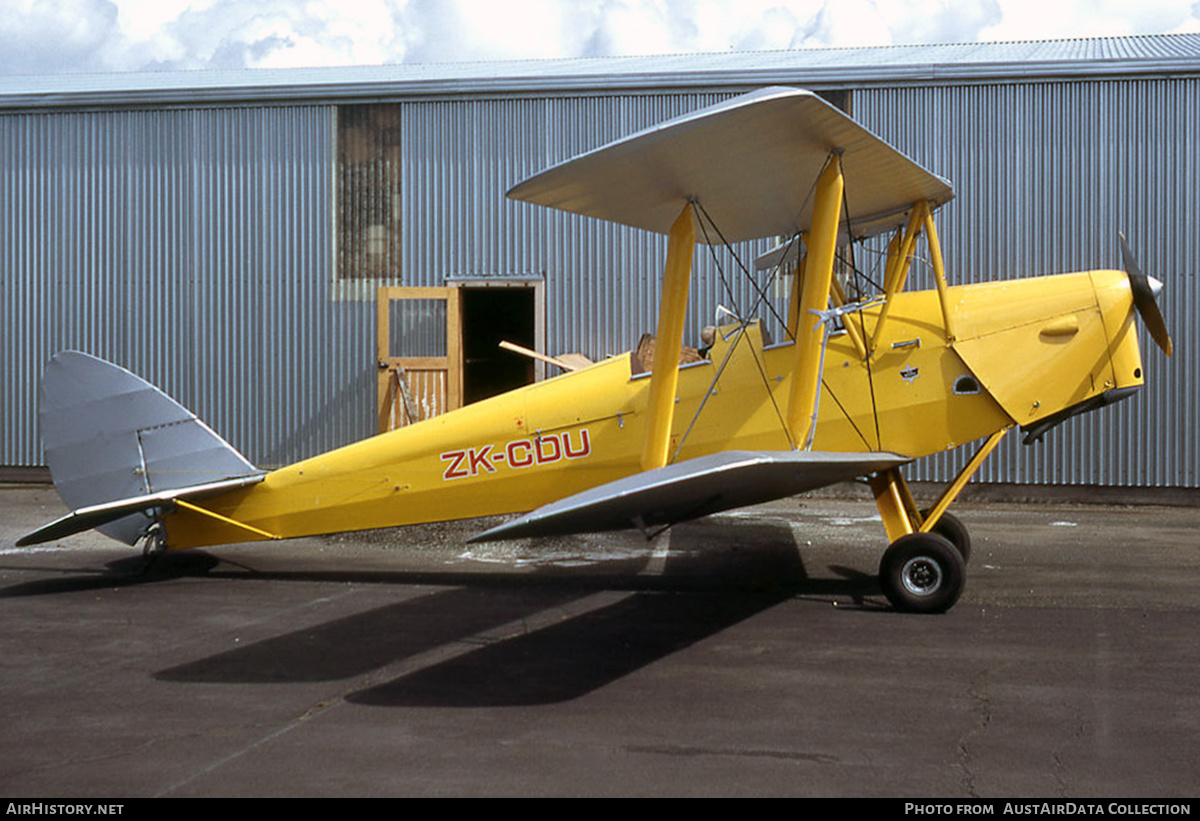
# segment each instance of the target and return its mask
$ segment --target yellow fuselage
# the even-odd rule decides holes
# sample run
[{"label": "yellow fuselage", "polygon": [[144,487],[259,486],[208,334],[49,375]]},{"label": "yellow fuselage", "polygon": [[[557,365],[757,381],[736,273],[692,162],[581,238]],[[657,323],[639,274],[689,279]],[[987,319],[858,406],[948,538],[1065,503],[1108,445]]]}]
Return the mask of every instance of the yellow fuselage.
[{"label": "yellow fuselage", "polygon": [[[814,450],[846,452],[889,451],[917,458],[970,442],[1013,424],[1027,425],[1111,389],[1140,385],[1143,381],[1127,276],[1118,270],[1063,275],[949,288],[956,338],[948,339],[936,291],[896,294],[876,349],[865,363],[844,333],[831,336],[825,351]],[[270,472],[261,483],[198,502],[210,512],[283,538],[525,511],[640,470],[650,374],[632,374],[630,355],[624,355]],[[764,346],[756,324],[739,335],[735,326],[724,328],[707,361],[680,368],[669,448],[671,462],[727,450],[784,450],[794,447],[784,426],[793,368],[792,343]],[[268,538],[193,511],[179,509],[164,518],[168,547],[174,549]],[[870,340],[880,313],[877,307],[845,319],[863,325]]]}]

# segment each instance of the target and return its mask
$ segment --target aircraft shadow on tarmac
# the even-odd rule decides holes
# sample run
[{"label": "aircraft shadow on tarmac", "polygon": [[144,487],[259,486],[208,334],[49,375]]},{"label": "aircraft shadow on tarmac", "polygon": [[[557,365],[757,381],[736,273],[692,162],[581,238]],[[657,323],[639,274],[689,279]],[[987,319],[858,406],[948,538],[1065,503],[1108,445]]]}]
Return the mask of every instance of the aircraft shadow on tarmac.
[{"label": "aircraft shadow on tarmac", "polygon": [[77,573],[65,572],[61,566],[41,568],[27,565],[13,566],[12,570],[29,571],[43,571],[54,575],[0,588],[0,599],[11,598],[67,594],[120,587],[161,583],[180,578],[205,576],[221,564],[220,558],[201,551],[189,551],[184,553],[170,554],[151,561],[139,555],[130,555],[107,563],[104,571],[91,568],[78,568]]},{"label": "aircraft shadow on tarmac", "polygon": [[[618,572],[580,574],[548,569],[528,575],[435,574],[454,587],[250,644],[156,673],[156,680],[184,683],[270,683],[348,679],[459,643],[466,649],[345,697],[352,703],[382,706],[472,707],[546,704],[577,698],[798,595],[844,595],[860,601],[879,592],[874,577],[845,570],[846,580],[809,580],[790,529],[776,524],[714,525],[711,521],[702,526],[679,526],[672,534],[671,550],[660,573],[644,576],[626,559]],[[624,591],[628,594],[572,615],[570,611],[598,591]],[[539,613],[547,626],[526,630],[519,626]],[[430,574],[403,574],[406,583],[431,583]],[[502,625],[519,625],[501,634]]]},{"label": "aircraft shadow on tarmac", "polygon": [[[577,698],[787,600],[801,596],[850,598],[863,607],[877,607],[864,599],[880,594],[875,576],[834,566],[841,579],[809,579],[790,527],[782,524],[709,519],[674,527],[668,553],[657,572],[648,573],[651,551],[585,568],[544,567],[530,573],[341,571],[262,571],[224,565],[218,556],[196,551],[164,556],[146,566],[140,556],[111,562],[107,571],[36,580],[0,590],[0,597],[48,595],[200,577],[216,579],[384,583],[411,585],[445,585],[446,589],[249,644],[155,673],[155,680],[180,683],[277,683],[345,680],[431,653],[434,661],[347,696],[349,702],[372,705],[465,707],[545,704]],[[604,592],[624,593],[588,606],[588,597]],[[437,652],[458,644],[459,650],[442,659]]]}]

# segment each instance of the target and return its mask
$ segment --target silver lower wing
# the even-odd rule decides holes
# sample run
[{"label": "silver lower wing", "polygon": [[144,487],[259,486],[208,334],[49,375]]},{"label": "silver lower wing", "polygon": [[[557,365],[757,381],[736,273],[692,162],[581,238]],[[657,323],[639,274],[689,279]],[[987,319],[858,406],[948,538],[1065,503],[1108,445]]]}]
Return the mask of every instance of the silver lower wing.
[{"label": "silver lower wing", "polygon": [[471,542],[636,528],[660,527],[730,509],[766,502],[899,466],[912,460],[908,457],[890,452],[838,453],[804,451],[764,452],[729,451],[682,462],[607,483],[542,507],[530,513],[471,538]]}]

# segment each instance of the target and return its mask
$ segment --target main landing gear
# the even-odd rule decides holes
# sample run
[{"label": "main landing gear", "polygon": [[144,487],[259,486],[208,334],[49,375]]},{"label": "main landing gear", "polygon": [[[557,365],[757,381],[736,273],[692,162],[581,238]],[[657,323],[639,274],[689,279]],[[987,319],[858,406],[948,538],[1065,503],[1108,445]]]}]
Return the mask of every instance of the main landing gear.
[{"label": "main landing gear", "polygon": [[895,609],[918,613],[943,613],[957,602],[965,587],[966,565],[972,549],[969,534],[964,524],[945,510],[1006,432],[1008,428],[995,432],[975,454],[932,508],[920,512],[898,468],[884,471],[868,479],[891,544],[884,553],[879,566],[879,582],[886,597]]}]

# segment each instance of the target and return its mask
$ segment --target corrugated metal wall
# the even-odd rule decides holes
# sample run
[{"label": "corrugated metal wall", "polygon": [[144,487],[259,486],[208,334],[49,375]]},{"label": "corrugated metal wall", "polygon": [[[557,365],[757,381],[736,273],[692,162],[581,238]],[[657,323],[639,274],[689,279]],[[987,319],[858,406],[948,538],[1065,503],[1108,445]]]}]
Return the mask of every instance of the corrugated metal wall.
[{"label": "corrugated metal wall", "polygon": [[[35,388],[46,361],[57,349],[76,348],[116,361],[153,382],[193,410],[260,466],[282,464],[366,437],[375,431],[375,282],[337,284],[334,266],[336,108],[327,106],[14,114],[0,116],[0,194],[6,214],[0,237],[5,378],[0,389],[5,414],[0,465],[41,464]],[[506,201],[503,193],[526,175],[575,153],[718,99],[705,95],[402,103],[402,266],[395,283],[440,286],[449,275],[545,273],[548,285],[548,349],[600,355],[630,349],[655,322],[657,281],[665,246],[660,237]],[[716,276],[699,276],[689,333],[695,338],[716,310]]]},{"label": "corrugated metal wall", "polygon": [[[1199,301],[1200,235],[1193,223],[1200,208],[1200,79],[1177,78],[861,90],[855,94],[854,116],[922,164],[953,181],[958,197],[939,212],[940,235],[951,282],[970,282],[1093,268],[1121,268],[1117,232],[1125,232],[1144,270],[1166,284],[1159,300],[1176,349],[1169,361],[1143,331],[1141,339],[1147,386],[1140,394],[1115,407],[1072,420],[1048,435],[1042,444],[1023,448],[1013,435],[979,473],[981,481],[1197,487],[1200,458],[1200,384],[1195,337]],[[920,478],[946,478],[949,468],[945,459],[933,459],[913,473]]]},{"label": "corrugated metal wall", "polygon": [[15,114],[0,116],[0,269],[4,375],[1,465],[35,465],[42,462],[36,420],[36,385],[48,357],[61,348],[78,348],[113,360],[148,378],[202,416],[254,460],[268,464],[290,461],[322,444],[361,436],[363,425],[346,407],[368,407],[374,380],[370,335],[361,330],[374,317],[367,306],[331,302],[332,107],[292,107]]},{"label": "corrugated metal wall", "polygon": [[[125,364],[179,398],[260,465],[280,464],[367,436],[374,431],[374,284],[334,283],[336,110],[328,105],[250,108],[0,115],[0,197],[7,215],[0,228],[0,305],[5,343],[0,465],[40,464],[36,423],[36,382],[46,359],[58,348],[79,347]],[[1197,384],[1192,331],[1183,324],[1196,310],[1197,233],[1187,231],[1187,215],[1197,213],[1198,90],[1193,80],[1052,83],[924,89],[871,89],[854,92],[854,113],[872,129],[954,183],[960,197],[941,211],[942,238],[952,278],[963,281],[1118,264],[1115,231],[1125,229],[1147,270],[1166,282],[1164,308],[1178,348],[1174,361],[1146,350],[1148,390],[1123,406],[1070,422],[1033,450],[1007,443],[980,478],[991,481],[1197,486]],[[600,356],[630,348],[655,321],[664,238],[505,200],[504,191],[529,174],[610,140],[729,96],[697,92],[401,102],[401,284],[440,285],[450,276],[544,274],[547,282],[547,349]],[[721,302],[750,313],[755,300],[728,253],[698,255],[687,337],[694,340]],[[917,478],[947,476],[951,463],[937,458]],[[718,266],[734,286],[731,296],[722,286]]]},{"label": "corrugated metal wall", "polygon": [[[547,349],[555,353],[579,350],[594,358],[631,349],[643,331],[653,331],[657,316],[657,294],[666,245],[663,237],[505,199],[505,192],[522,179],[555,163],[661,121],[716,102],[729,95],[681,94],[405,103],[403,109],[403,197],[407,205],[403,219],[404,284],[439,285],[450,276],[489,275],[545,275],[547,286]],[[707,250],[698,255],[687,335],[695,341],[703,325],[711,323],[718,301],[727,304]],[[746,284],[735,283],[736,302],[752,305]],[[734,262],[725,252],[716,256],[729,272]]]}]

